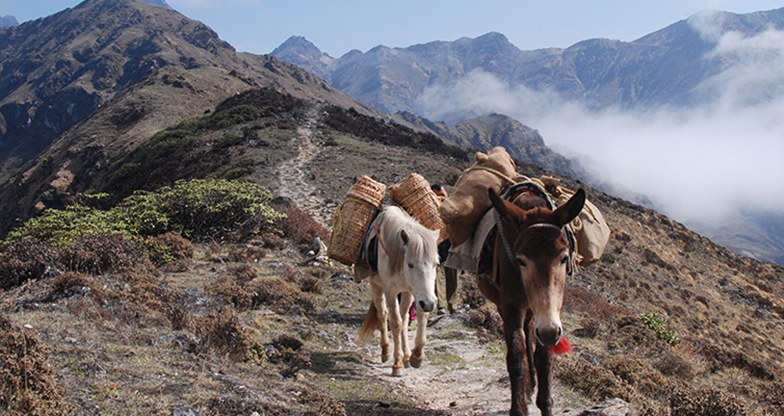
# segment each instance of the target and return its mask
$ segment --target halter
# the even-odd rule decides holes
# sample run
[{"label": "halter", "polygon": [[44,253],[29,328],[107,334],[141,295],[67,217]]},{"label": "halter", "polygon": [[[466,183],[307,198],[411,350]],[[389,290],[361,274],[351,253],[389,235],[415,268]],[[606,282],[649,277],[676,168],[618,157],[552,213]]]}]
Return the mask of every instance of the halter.
[{"label": "halter", "polygon": [[[550,223],[535,223],[524,228],[520,233],[521,234],[532,228],[550,228],[558,230],[560,233],[565,234],[570,246],[569,253],[569,259],[567,265],[567,274],[572,277],[573,273],[573,251],[571,240],[566,228],[557,226]],[[509,260],[514,264],[514,256],[509,242],[504,235],[502,222],[499,214],[497,210],[494,210],[494,216],[498,231],[499,237],[501,238],[502,244]],[[514,270],[518,270],[515,267]]]}]

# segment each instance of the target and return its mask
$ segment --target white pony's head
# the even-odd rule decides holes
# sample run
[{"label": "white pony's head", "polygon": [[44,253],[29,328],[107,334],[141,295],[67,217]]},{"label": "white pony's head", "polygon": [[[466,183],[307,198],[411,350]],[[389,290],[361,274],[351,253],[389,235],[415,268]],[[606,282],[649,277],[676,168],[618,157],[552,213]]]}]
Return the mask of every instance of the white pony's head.
[{"label": "white pony's head", "polygon": [[383,232],[388,244],[390,267],[390,276],[400,275],[401,270],[405,280],[404,284],[415,297],[417,306],[425,312],[430,312],[435,309],[437,302],[435,287],[439,260],[437,242],[439,235],[439,231],[426,228],[398,207],[386,207],[384,213]]}]

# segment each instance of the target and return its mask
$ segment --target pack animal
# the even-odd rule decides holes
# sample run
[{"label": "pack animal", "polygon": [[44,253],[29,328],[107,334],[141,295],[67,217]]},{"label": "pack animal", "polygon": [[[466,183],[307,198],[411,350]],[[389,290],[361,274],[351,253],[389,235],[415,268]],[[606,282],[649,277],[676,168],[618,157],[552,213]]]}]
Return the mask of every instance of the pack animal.
[{"label": "pack animal", "polygon": [[564,229],[569,222],[579,214],[585,202],[585,192],[580,188],[572,198],[554,210],[549,209],[547,201],[540,197],[523,193],[510,202],[503,199],[491,188],[488,192],[492,206],[496,209],[498,228],[492,254],[492,272],[490,276],[479,274],[477,278],[478,287],[485,297],[495,304],[503,321],[503,329],[507,350],[506,362],[511,385],[511,416],[521,416],[529,414],[524,394],[531,396],[538,380],[536,404],[543,416],[552,416],[551,379],[551,369],[553,354],[550,348],[556,346],[563,333],[560,317],[567,277],[571,261],[570,242]]},{"label": "pack animal", "polygon": [[[428,316],[435,308],[437,301],[435,290],[435,285],[439,260],[437,248],[438,231],[429,230],[397,206],[390,206],[383,209],[376,222],[379,248],[378,253],[378,271],[370,276],[370,284],[374,294],[364,322],[358,333],[358,342],[364,342],[372,336],[377,327],[381,333],[382,362],[386,362],[390,356],[389,349],[390,345],[387,320],[390,326],[394,343],[392,372],[393,376],[402,376],[403,368],[410,366],[420,367],[424,359],[424,347],[426,343],[426,328]],[[408,336],[409,308],[416,299],[417,332],[413,352],[409,347]],[[398,294],[402,295],[398,301]]]}]

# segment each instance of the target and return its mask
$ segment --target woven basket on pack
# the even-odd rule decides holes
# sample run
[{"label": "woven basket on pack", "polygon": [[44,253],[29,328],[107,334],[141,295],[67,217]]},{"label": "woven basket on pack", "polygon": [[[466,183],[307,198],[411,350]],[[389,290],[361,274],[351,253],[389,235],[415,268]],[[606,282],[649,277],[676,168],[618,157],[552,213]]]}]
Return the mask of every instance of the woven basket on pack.
[{"label": "woven basket on pack", "polygon": [[426,179],[417,173],[412,173],[403,181],[390,187],[390,199],[403,207],[411,215],[417,218],[428,229],[440,231],[438,242],[439,244],[448,238],[444,222],[441,220],[438,209],[440,202],[437,196],[432,190]]},{"label": "woven basket on pack", "polygon": [[332,227],[332,233],[328,250],[328,257],[350,266],[355,264],[360,258],[362,244],[369,227],[379,211],[386,192],[386,185],[378,182],[363,174],[347,192],[345,201],[338,207],[334,215]]}]

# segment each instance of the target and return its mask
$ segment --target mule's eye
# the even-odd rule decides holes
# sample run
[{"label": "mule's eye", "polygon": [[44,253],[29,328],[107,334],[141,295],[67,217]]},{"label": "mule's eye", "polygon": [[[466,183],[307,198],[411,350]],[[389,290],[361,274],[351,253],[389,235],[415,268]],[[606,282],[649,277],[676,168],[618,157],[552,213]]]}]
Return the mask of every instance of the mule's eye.
[{"label": "mule's eye", "polygon": [[409,263],[408,266],[410,268],[414,268],[414,267],[413,263]]},{"label": "mule's eye", "polygon": [[568,256],[564,256],[561,261],[561,264],[566,264],[568,261]]},{"label": "mule's eye", "polygon": [[526,262],[522,259],[518,258],[517,261],[518,265],[521,267],[527,267],[527,266]]}]

